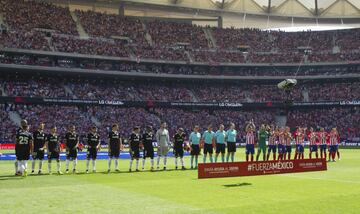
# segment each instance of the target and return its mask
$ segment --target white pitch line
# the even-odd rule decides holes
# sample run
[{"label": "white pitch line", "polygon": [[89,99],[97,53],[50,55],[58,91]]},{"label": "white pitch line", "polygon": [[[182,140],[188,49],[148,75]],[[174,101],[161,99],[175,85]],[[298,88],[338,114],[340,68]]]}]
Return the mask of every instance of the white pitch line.
[{"label": "white pitch line", "polygon": [[347,183],[351,183],[360,184],[360,180],[359,182],[353,181],[342,180],[336,179],[319,178],[309,177],[305,177],[293,175],[287,175],[283,174],[278,176],[284,176],[288,177],[305,179],[320,180],[324,180],[338,182]]}]

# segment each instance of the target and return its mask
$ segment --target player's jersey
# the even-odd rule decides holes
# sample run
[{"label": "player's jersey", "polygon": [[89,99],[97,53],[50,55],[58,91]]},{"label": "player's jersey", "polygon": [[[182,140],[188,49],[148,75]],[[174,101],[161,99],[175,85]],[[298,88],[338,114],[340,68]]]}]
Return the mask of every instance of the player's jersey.
[{"label": "player's jersey", "polygon": [[304,141],[304,134],[299,132],[296,132],[295,135],[295,144],[298,145],[303,145]]},{"label": "player's jersey", "polygon": [[230,128],[228,131],[227,129],[226,136],[227,142],[236,142],[237,132],[235,129],[231,130]]},{"label": "player's jersey", "polygon": [[111,149],[120,149],[120,140],[121,140],[119,132],[115,131],[117,132],[111,131],[109,134],[108,139],[109,137],[109,145]]},{"label": "player's jersey", "polygon": [[271,132],[268,139],[268,145],[276,145],[276,139],[277,137],[275,132]]},{"label": "player's jersey", "polygon": [[77,148],[74,148],[77,144],[79,140],[79,138],[77,134],[75,133],[70,132],[66,133],[65,137],[66,147],[71,150]]},{"label": "player's jersey", "polygon": [[151,132],[145,132],[142,137],[142,141],[145,147],[149,147],[152,146],[153,140],[153,133]]},{"label": "player's jersey", "polygon": [[330,145],[338,145],[339,143],[339,137],[337,133],[330,133],[329,140],[330,138]]},{"label": "player's jersey", "polygon": [[163,147],[167,147],[170,142],[168,141],[170,141],[169,137],[169,133],[167,129],[164,129],[160,128],[156,133],[156,139],[159,146]]},{"label": "player's jersey", "polygon": [[285,133],[281,132],[280,134],[279,132],[278,139],[278,144],[281,145],[285,145]]},{"label": "player's jersey", "polygon": [[41,131],[38,130],[33,133],[34,143],[34,151],[38,151],[39,149],[44,147],[45,143],[46,137],[45,133],[42,131]]},{"label": "player's jersey", "polygon": [[326,145],[327,143],[328,134],[325,132],[319,132],[318,135],[320,145]]},{"label": "player's jersey", "polygon": [[317,137],[315,132],[311,132],[310,134],[309,132],[308,138],[311,146],[312,145],[317,145]]},{"label": "player's jersey", "polygon": [[54,153],[52,152],[58,152],[59,154],[60,150],[60,145],[59,138],[57,134],[49,134],[47,137],[48,147],[48,152]]},{"label": "player's jersey", "polygon": [[259,139],[258,141],[260,146],[266,146],[266,139],[267,139],[269,134],[268,132],[263,130],[264,131],[259,131]]},{"label": "player's jersey", "polygon": [[208,130],[203,133],[203,138],[206,144],[212,144],[212,142],[214,138],[214,132],[212,131],[208,131]]},{"label": "player's jersey", "polygon": [[30,144],[33,139],[33,137],[31,133],[25,130],[21,129],[19,129],[16,136],[16,151],[19,153],[28,153],[30,150]]},{"label": "player's jersey", "polygon": [[96,148],[98,145],[100,141],[100,136],[96,133],[88,133],[87,138],[87,143],[90,148]]},{"label": "player's jersey", "polygon": [[186,137],[185,133],[180,133],[182,134],[176,133],[174,136],[174,144],[180,146],[180,145],[182,146],[185,140],[185,135]]},{"label": "player's jersey", "polygon": [[246,137],[246,144],[255,144],[255,142],[254,133],[252,132],[247,132]]},{"label": "player's jersey", "polygon": [[223,131],[218,130],[215,134],[216,143],[223,144],[225,143],[225,139],[226,133],[223,129]]},{"label": "player's jersey", "polygon": [[189,139],[191,143],[191,144],[198,145],[199,145],[201,137],[201,134],[198,132],[194,133],[196,132],[192,132],[189,137]]},{"label": "player's jersey", "polygon": [[132,147],[136,147],[139,146],[141,138],[140,140],[140,134],[134,133],[134,132],[130,135],[129,142]]},{"label": "player's jersey", "polygon": [[291,134],[288,132],[287,131],[284,135],[284,145],[289,146],[291,146],[291,141],[292,137],[291,139]]}]

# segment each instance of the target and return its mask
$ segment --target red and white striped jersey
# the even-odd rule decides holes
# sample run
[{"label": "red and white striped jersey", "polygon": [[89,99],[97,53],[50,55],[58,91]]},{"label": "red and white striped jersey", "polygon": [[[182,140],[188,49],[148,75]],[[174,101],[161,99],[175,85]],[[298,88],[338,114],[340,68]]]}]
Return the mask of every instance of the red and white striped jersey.
[{"label": "red and white striped jersey", "polygon": [[255,142],[254,133],[252,132],[247,132],[246,137],[246,144],[255,144]]},{"label": "red and white striped jersey", "polygon": [[277,137],[275,132],[271,132],[271,133],[268,140],[268,145],[276,145],[276,137]]},{"label": "red and white striped jersey", "polygon": [[295,132],[295,144],[298,145],[302,145],[304,142],[304,134],[300,132]]},{"label": "red and white striped jersey", "polygon": [[330,133],[330,145],[338,145],[339,143],[339,135],[336,133]]},{"label": "red and white striped jersey", "polygon": [[287,132],[285,134],[285,144],[283,145],[290,146],[291,146],[291,134]]},{"label": "red and white striped jersey", "polygon": [[325,145],[327,144],[327,140],[328,136],[327,132],[319,132],[318,135],[320,145]]},{"label": "red and white striped jersey", "polygon": [[316,145],[317,143],[317,137],[315,132],[310,132],[308,136],[309,142],[310,140],[310,145]]},{"label": "red and white striped jersey", "polygon": [[285,144],[285,135],[282,131],[279,135],[279,140],[278,144],[283,145]]}]

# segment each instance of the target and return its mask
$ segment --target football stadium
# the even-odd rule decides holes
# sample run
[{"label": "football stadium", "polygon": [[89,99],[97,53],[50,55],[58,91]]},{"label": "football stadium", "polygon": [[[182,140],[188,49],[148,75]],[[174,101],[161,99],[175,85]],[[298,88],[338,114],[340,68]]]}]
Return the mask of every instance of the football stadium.
[{"label": "football stadium", "polygon": [[356,214],[360,212],[360,47],[360,0],[0,0],[0,213],[153,213],[176,214],[187,213],[226,214],[230,213],[319,214]]}]

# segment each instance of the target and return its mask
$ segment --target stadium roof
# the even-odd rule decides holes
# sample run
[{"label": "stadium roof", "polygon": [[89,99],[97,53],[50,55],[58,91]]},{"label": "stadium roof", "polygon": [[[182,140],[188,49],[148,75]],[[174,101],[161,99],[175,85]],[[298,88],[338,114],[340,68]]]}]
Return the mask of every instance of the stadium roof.
[{"label": "stadium roof", "polygon": [[255,27],[263,29],[292,28],[296,30],[305,30],[309,29],[314,30],[338,29],[360,27],[360,0],[36,0],[39,1],[45,1],[70,7],[70,10],[80,9],[81,10],[92,10],[102,12],[117,14],[122,14],[127,16],[148,17],[187,19],[193,20],[193,24],[226,27],[246,28],[244,27]]},{"label": "stadium roof", "polygon": [[314,18],[360,18],[360,0],[37,0],[40,1],[46,1],[56,3],[66,3],[70,4],[75,3],[88,4],[109,5],[118,6],[116,5],[138,6],[150,9],[160,7],[163,9],[174,10],[178,9],[189,12],[193,10],[201,12],[205,11],[214,13],[214,15],[230,13],[259,15],[270,16],[293,17]]},{"label": "stadium roof", "polygon": [[237,12],[241,13],[276,16],[307,17],[326,17],[339,18],[360,17],[360,0],[124,0],[126,1],[117,0],[123,2],[146,3],[146,4],[163,5],[174,6],[188,8],[211,10],[226,12]]}]

